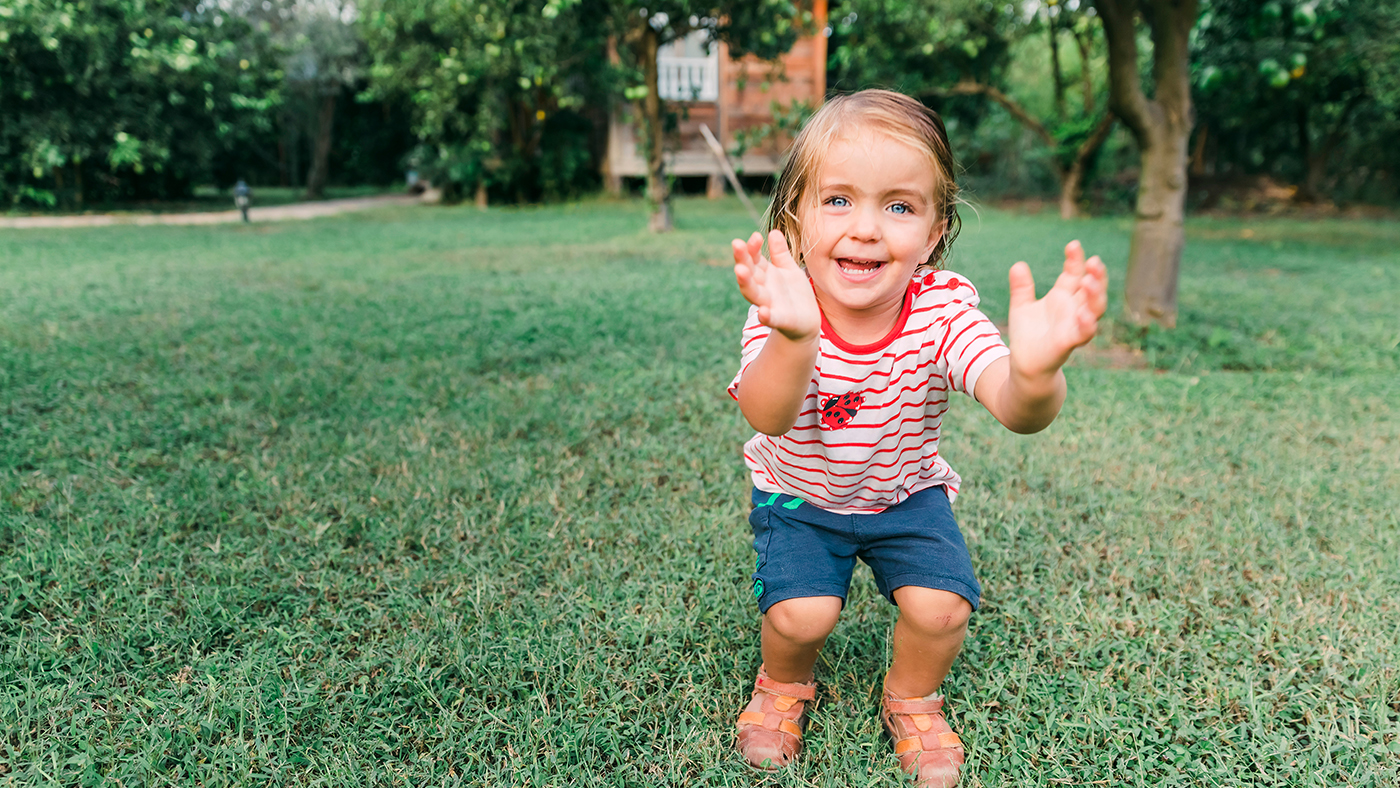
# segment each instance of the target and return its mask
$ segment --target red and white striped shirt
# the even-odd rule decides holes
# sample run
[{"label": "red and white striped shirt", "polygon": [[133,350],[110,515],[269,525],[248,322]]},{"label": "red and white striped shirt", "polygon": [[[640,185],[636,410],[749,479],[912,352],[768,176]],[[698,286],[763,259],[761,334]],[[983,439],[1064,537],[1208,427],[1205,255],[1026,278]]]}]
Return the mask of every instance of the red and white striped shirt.
[{"label": "red and white striped shirt", "polygon": [[[972,395],[978,378],[990,363],[1010,353],[993,324],[978,308],[978,293],[963,276],[939,270],[913,278],[893,330],[877,343],[857,347],[839,338],[823,316],[816,367],[795,426],[779,438],[758,433],[745,444],[745,458],[754,486],[763,491],[786,493],[838,514],[879,512],[927,488],[945,484],[951,501],[956,495],[961,478],[938,453],[942,414],[947,410],[949,389]],[[734,397],[741,377],[762,349],[771,330],[757,321],[757,308],[751,306],[744,329],[741,368],[727,390]]]}]

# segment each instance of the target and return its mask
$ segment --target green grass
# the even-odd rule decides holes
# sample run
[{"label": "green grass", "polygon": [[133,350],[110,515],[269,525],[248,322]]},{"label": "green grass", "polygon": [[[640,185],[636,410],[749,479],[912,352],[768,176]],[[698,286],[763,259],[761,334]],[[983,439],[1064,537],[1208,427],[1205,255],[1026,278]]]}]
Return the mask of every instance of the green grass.
[{"label": "green grass", "polygon": [[[750,230],[735,202],[680,201],[676,234],[650,237],[637,204],[601,202],[523,210],[399,209],[279,225],[0,232],[0,784],[125,785],[901,785],[875,714],[894,613],[860,568],[845,615],[818,663],[820,694],[800,763],[778,778],[752,775],[732,752],[732,724],[759,660],[741,444],[749,432],[723,388],[734,371],[744,306],[725,263],[728,237]],[[1182,330],[1135,337],[1152,369],[1075,365],[1070,400],[1058,422],[1037,437],[1012,436],[967,399],[949,413],[945,453],[967,480],[956,508],[986,593],[947,689],[969,756],[967,785],[1396,785],[1400,750],[1400,309],[1400,228],[1374,222],[1193,221],[1182,279]],[[951,265],[980,284],[988,313],[1004,316],[1007,267],[1032,259],[1044,289],[1070,236],[1103,254],[1121,284],[1128,229],[1123,219],[1062,222],[987,211],[969,221]]]}]

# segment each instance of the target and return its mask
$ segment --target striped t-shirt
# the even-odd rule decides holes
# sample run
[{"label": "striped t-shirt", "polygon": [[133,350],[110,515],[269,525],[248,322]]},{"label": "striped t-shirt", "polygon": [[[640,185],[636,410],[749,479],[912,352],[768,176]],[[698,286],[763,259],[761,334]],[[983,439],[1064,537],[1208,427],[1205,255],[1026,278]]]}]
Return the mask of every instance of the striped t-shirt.
[{"label": "striped t-shirt", "polygon": [[[961,478],[938,453],[942,416],[947,409],[949,389],[973,394],[979,374],[993,361],[1010,353],[992,322],[977,308],[979,295],[963,276],[940,270],[913,278],[901,312],[890,334],[874,344],[856,346],[840,339],[823,316],[815,371],[795,425],[779,438],[757,433],[744,447],[754,486],[763,491],[786,493],[838,514],[879,512],[927,488],[945,484],[950,500],[956,496]],[[759,322],[753,306],[744,328],[741,367],[728,389],[735,396],[740,379],[762,348],[771,330]]]}]

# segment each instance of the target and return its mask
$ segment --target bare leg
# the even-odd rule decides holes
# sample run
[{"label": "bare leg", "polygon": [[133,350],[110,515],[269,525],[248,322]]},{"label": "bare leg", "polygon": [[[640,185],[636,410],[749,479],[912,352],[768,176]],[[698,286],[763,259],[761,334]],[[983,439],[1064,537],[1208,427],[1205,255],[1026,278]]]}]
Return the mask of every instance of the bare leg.
[{"label": "bare leg", "polygon": [[901,611],[893,632],[893,660],[885,680],[885,688],[896,697],[905,698],[923,697],[937,692],[961,649],[972,607],[963,597],[950,592],[913,586],[903,586],[892,593]]},{"label": "bare leg", "polygon": [[753,695],[738,719],[738,748],[750,765],[763,770],[782,768],[801,751],[801,727],[806,711],[805,702],[813,699],[812,670],[820,648],[834,627],[841,608],[840,597],[823,596],[784,600],[771,606],[762,620],[762,649],[765,665],[756,683]]},{"label": "bare leg", "polygon": [[775,681],[787,683],[804,683],[810,681],[819,650],[835,626],[841,610],[841,598],[833,596],[819,596],[788,599],[774,604],[764,616],[762,624],[762,653],[767,674]]}]

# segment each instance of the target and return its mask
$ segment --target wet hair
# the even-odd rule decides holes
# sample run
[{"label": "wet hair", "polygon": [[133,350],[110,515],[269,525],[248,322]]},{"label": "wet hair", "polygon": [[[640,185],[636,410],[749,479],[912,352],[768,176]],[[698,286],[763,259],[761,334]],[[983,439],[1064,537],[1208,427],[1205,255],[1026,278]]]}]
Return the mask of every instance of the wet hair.
[{"label": "wet hair", "polygon": [[852,136],[860,129],[874,131],[927,154],[936,175],[934,205],[944,233],[927,261],[920,263],[919,269],[939,269],[961,225],[957,210],[959,190],[954,179],[954,162],[943,122],[937,113],[913,98],[888,90],[866,90],[831,98],[810,118],[791,146],[787,162],[778,180],[766,217],[767,230],[782,230],[800,265],[811,247],[802,230],[800,217],[805,210],[817,209],[817,178],[834,141]]}]

